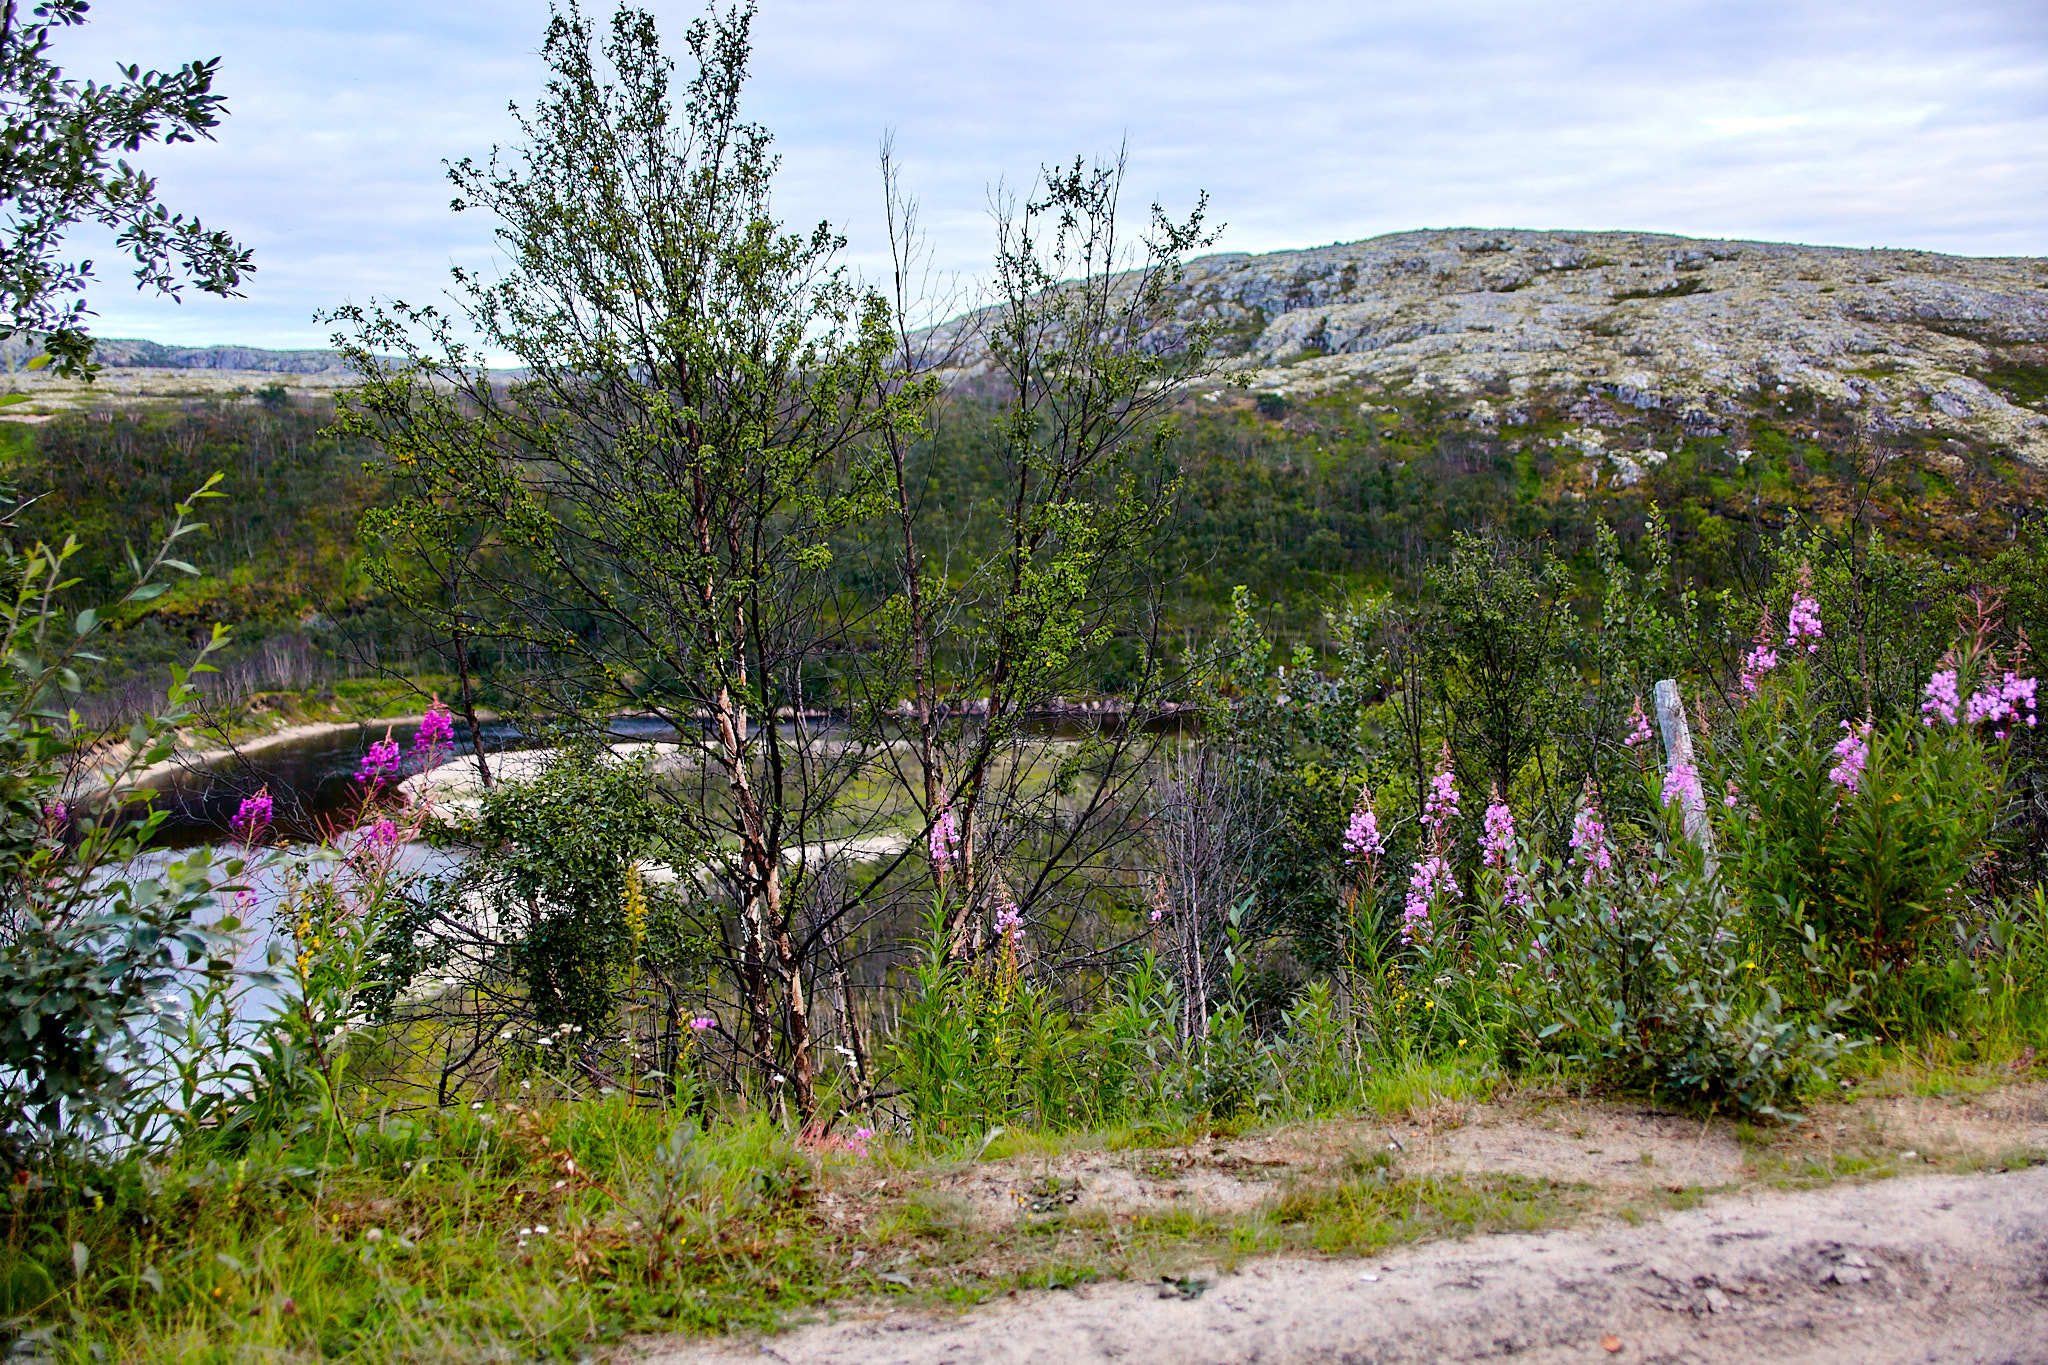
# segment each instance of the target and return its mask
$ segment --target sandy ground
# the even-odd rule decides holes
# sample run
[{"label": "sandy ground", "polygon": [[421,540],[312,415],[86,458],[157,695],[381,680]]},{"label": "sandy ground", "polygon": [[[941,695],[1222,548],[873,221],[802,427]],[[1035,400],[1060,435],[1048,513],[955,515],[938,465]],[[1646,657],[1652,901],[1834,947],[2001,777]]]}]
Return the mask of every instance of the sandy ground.
[{"label": "sandy ground", "polygon": [[[647,1342],[645,1359],[664,1365],[743,1361],[934,1365],[940,1362],[1388,1362],[1489,1359],[1702,1362],[1763,1360],[2048,1362],[2048,1167],[2000,1156],[2048,1152],[2048,1086],[2031,1083],[1957,1100],[1894,1096],[1826,1108],[1794,1133],[1746,1150],[1731,1129],[1631,1105],[1555,1101],[1493,1106],[1444,1105],[1410,1120],[1318,1124],[1198,1147],[1019,1158],[939,1174],[933,1191],[968,1208],[998,1237],[1015,1220],[1061,1212],[1114,1214],[1177,1206],[1244,1212],[1275,1196],[1284,1183],[1366,1150],[1393,1151],[1405,1173],[1507,1173],[1567,1181],[1624,1197],[1654,1187],[1718,1190],[1699,1207],[1630,1224],[1611,1217],[1560,1230],[1417,1245],[1363,1260],[1274,1258],[1171,1285],[1120,1282],[1022,1294],[968,1311],[849,1304],[832,1319],[764,1340]],[[1785,1179],[1852,1157],[1898,1177],[1789,1190]],[[1970,1174],[1921,1174],[1933,1164],[1981,1168]]]}]

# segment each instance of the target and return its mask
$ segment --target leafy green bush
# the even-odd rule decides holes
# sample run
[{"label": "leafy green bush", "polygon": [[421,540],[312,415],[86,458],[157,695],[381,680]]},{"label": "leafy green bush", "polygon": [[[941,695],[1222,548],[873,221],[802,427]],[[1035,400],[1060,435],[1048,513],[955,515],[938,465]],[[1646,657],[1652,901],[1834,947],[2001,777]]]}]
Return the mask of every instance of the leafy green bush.
[{"label": "leafy green bush", "polygon": [[[1926,727],[1904,717],[1882,726],[1831,728],[1816,703],[1803,663],[1741,710],[1723,761],[1737,801],[1722,824],[1735,875],[1754,918],[1754,926],[1777,956],[1799,952],[1810,926],[1825,953],[1849,970],[1898,967],[1921,956],[1932,928],[1959,905],[1966,879],[1985,855],[2002,800],[2003,774],[1983,738],[1963,726]],[[1859,742],[1860,766],[1850,786],[1840,745]]]},{"label": "leafy green bush", "polygon": [[622,978],[646,940],[645,909],[631,911],[628,876],[642,858],[658,857],[688,868],[694,847],[678,826],[643,759],[622,760],[596,753],[568,751],[551,762],[531,782],[499,783],[486,793],[466,835],[476,850],[449,888],[451,897],[474,904],[507,942],[510,969],[524,987],[532,1022],[544,1031],[568,1027],[594,1036],[606,1032],[618,1006]]},{"label": "leafy green bush", "polygon": [[1587,866],[1583,858],[1548,867],[1530,946],[1542,1007],[1551,1017],[1537,1037],[1587,1062],[1614,1083],[1663,1099],[1776,1116],[1804,1090],[1820,1083],[1855,1044],[1834,1026],[1848,999],[1827,1000],[1809,1014],[1791,1008],[1746,941],[1722,877],[1706,869],[1697,850],[1654,837],[1623,850],[1606,870]]},{"label": "leafy green bush", "polygon": [[[0,672],[0,1147],[16,1158],[25,1150],[117,1131],[134,1140],[154,1131],[159,1112],[151,1087],[166,1060],[148,1037],[196,975],[216,981],[231,969],[240,924],[233,914],[222,914],[217,893],[245,871],[240,858],[216,864],[204,849],[147,870],[137,861],[164,817],[160,811],[131,819],[138,773],[169,758],[194,694],[192,677],[223,637],[219,631],[191,668],[174,669],[166,703],[130,728],[125,753],[110,771],[71,778],[89,738],[67,703],[80,692],[79,668],[97,660],[90,647],[103,629],[101,611],[62,612],[59,605],[77,542],[0,546],[0,643],[7,660]],[[211,481],[176,507],[169,535],[150,562],[131,559],[131,585],[107,614],[136,610],[163,593],[162,571],[187,569],[169,551],[202,525],[192,517],[198,500],[214,496]]]}]

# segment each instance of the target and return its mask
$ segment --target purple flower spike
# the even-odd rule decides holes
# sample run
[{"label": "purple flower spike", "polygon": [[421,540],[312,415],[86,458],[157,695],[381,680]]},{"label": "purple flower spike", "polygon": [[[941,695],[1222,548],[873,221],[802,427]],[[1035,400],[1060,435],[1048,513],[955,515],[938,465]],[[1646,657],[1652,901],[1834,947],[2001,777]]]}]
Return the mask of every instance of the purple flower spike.
[{"label": "purple flower spike", "polygon": [[1831,781],[1853,794],[1859,790],[1861,780],[1869,759],[1869,743],[1872,727],[1868,721],[1856,727],[1844,720],[1840,725],[1847,735],[1835,744],[1832,751],[1837,760],[1836,766],[1827,774]]},{"label": "purple flower spike", "polygon": [[412,742],[412,748],[415,753],[430,752],[453,742],[453,727],[452,714],[447,706],[436,697],[429,706]]},{"label": "purple flower spike", "polygon": [[354,780],[367,786],[375,786],[382,782],[387,774],[397,774],[402,762],[400,747],[387,734],[385,738],[372,744],[359,763]]},{"label": "purple flower spike", "polygon": [[1508,865],[1509,855],[1516,833],[1512,810],[1505,804],[1497,800],[1488,806],[1483,815],[1484,833],[1482,840],[1482,864],[1487,867],[1505,869]]},{"label": "purple flower spike", "polygon": [[929,855],[936,871],[944,872],[958,860],[962,838],[957,818],[949,806],[942,810],[931,828],[928,841]]},{"label": "purple flower spike", "polygon": [[1613,868],[1613,850],[1606,840],[1604,822],[1597,807],[1590,803],[1575,815],[1570,845],[1583,867],[1582,883],[1591,886]]},{"label": "purple flower spike", "polygon": [[1445,746],[1439,770],[1432,779],[1423,804],[1421,824],[1435,835],[1441,834],[1445,827],[1460,816],[1460,797],[1456,787],[1450,752]]},{"label": "purple flower spike", "polygon": [[1632,749],[1650,742],[1653,736],[1649,721],[1641,705],[1641,698],[1637,696],[1630,716],[1631,728],[1624,740],[1625,746]]},{"label": "purple flower spike", "polygon": [[1817,603],[1810,595],[1800,593],[1795,595],[1787,616],[1785,647],[1789,650],[1796,650],[1803,646],[1806,653],[1811,654],[1817,652],[1823,631]]},{"label": "purple flower spike", "polygon": [[1931,727],[1938,718],[1949,726],[1956,724],[1962,707],[1956,669],[1935,671],[1923,691],[1924,700],[1919,708],[1923,715],[1923,725]]},{"label": "purple flower spike", "polygon": [[254,844],[273,819],[274,803],[266,785],[255,794],[241,801],[231,823],[231,830],[246,843]]},{"label": "purple flower spike", "polygon": [[1355,864],[1363,860],[1369,867],[1375,864],[1384,846],[1384,840],[1378,826],[1370,788],[1362,788],[1358,802],[1350,815],[1343,841],[1347,864]]},{"label": "purple flower spike", "polygon": [[1696,808],[1704,803],[1697,771],[1691,764],[1679,763],[1673,765],[1666,775],[1662,790],[1662,803],[1668,807],[1678,803],[1684,809]]}]

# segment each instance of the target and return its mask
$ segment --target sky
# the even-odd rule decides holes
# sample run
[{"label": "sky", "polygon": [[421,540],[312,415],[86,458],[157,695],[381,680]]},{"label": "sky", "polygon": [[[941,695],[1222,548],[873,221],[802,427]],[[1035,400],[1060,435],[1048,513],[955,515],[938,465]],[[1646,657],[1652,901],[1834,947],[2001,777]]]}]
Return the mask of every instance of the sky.
[{"label": "sky", "polygon": [[[1423,227],[1619,229],[1991,255],[2048,255],[2048,5],[2035,0],[1714,0],[1710,3],[1388,0],[1384,3],[848,0],[761,0],[748,111],[773,131],[782,161],[774,205],[792,225],[828,220],[848,236],[847,262],[872,276],[886,260],[876,148],[892,133],[906,187],[918,197],[934,263],[972,287],[992,252],[991,191],[1028,186],[1041,164],[1128,151],[1127,203],[1185,210],[1206,189],[1225,250],[1256,252],[1319,245]],[[496,256],[488,220],[450,213],[442,163],[517,138],[505,106],[540,94],[546,0],[93,0],[90,25],[58,35],[57,57],[74,76],[108,78],[117,60],[156,68],[216,55],[230,113],[213,143],[144,152],[168,205],[231,231],[254,250],[258,269],[242,299],[166,301],[135,293],[102,239],[76,238],[107,278],[93,296],[99,334],[194,344],[323,347],[330,331],[314,315],[346,302],[439,300],[452,264],[489,270]],[[650,0],[675,53],[700,3]]]}]

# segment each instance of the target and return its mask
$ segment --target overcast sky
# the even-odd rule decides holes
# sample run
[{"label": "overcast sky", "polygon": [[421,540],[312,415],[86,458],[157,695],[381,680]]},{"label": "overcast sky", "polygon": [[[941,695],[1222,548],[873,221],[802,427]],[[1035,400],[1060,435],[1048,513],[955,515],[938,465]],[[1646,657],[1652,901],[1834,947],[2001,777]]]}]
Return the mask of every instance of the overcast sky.
[{"label": "overcast sky", "polygon": [[[1132,203],[1183,208],[1207,188],[1228,250],[1269,251],[1428,226],[1614,228],[1980,254],[2048,255],[2048,5],[2039,0],[1722,0],[1686,4],[1428,0],[1392,3],[1156,3],[1152,0],[1032,0],[1024,2],[762,0],[750,112],[774,130],[783,162],[776,207],[791,223],[829,219],[847,233],[856,267],[881,261],[875,146],[889,128],[943,265],[972,275],[988,258],[990,185],[1028,181],[1040,162],[1130,148]],[[98,332],[195,344],[325,345],[313,313],[345,301],[438,296],[451,263],[490,265],[489,223],[448,213],[442,159],[483,153],[512,134],[505,106],[538,93],[545,0],[93,0],[91,24],[57,39],[73,75],[107,78],[116,59],[160,67],[218,54],[230,111],[217,143],[148,153],[169,204],[234,232],[255,249],[259,269],[244,300],[174,304],[139,297],[107,258]],[[659,0],[653,7],[676,51],[698,4]]]}]

